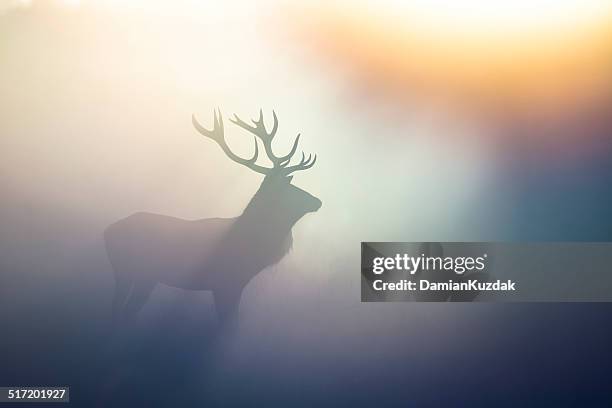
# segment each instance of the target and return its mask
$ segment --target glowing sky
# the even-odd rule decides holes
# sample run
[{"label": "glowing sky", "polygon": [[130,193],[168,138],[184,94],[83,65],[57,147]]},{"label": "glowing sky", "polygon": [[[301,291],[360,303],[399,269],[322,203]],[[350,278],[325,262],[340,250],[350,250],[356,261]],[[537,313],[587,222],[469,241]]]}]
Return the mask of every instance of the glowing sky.
[{"label": "glowing sky", "polygon": [[511,2],[466,0],[462,1],[414,0],[410,1],[357,2],[335,1],[326,4],[289,6],[291,18],[281,15],[281,21],[286,21],[286,28],[309,52],[324,70],[341,73],[356,103],[387,104],[397,120],[433,115],[437,128],[434,134],[452,138],[459,133],[472,133],[481,142],[492,143],[504,151],[509,143],[513,149],[534,152],[535,156],[553,157],[562,162],[573,156],[577,159],[601,150],[602,143],[608,133],[604,128],[612,102],[612,3],[592,0],[582,1],[522,0]]},{"label": "glowing sky", "polygon": [[394,2],[392,7],[375,7],[369,2],[349,10],[336,4],[309,10],[302,27],[321,52],[344,63],[367,80],[385,89],[420,91],[461,97],[488,104],[491,98],[504,99],[504,103],[536,103],[547,106],[589,96],[611,82],[608,74],[611,64],[609,56],[612,3],[592,1],[550,1],[546,0],[505,2],[435,0],[431,1]]}]

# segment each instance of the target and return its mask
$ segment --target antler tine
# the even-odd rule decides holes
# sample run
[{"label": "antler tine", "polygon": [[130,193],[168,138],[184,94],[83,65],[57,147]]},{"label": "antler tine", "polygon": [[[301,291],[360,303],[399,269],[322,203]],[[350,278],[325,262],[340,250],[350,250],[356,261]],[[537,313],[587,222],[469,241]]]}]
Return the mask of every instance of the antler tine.
[{"label": "antler tine", "polygon": [[240,157],[231,151],[225,140],[224,133],[224,128],[222,116],[220,109],[214,110],[214,126],[213,130],[209,130],[203,127],[197,120],[193,114],[192,117],[192,122],[197,131],[203,135],[215,141],[221,147],[224,152],[231,160],[243,165],[261,174],[268,174],[272,169],[255,164],[259,154],[258,147],[257,138],[254,136],[255,150],[254,155],[249,159],[247,159]]},{"label": "antler tine", "polygon": [[216,111],[215,113],[215,127],[213,130],[209,130],[203,127],[197,120],[194,113],[193,115],[192,113],[192,123],[196,130],[203,135],[216,141],[218,141],[219,137],[218,138],[217,124]]},{"label": "antler tine", "polygon": [[245,122],[236,115],[238,114],[234,114],[234,118],[230,120],[237,125],[250,132],[261,139],[263,143],[268,140],[269,136],[263,124],[263,114],[260,110],[260,116],[258,120],[251,120],[255,126],[253,126]]},{"label": "antler tine", "polygon": [[[267,139],[271,140],[275,137],[278,127],[278,119],[276,114],[274,110],[272,111],[273,115],[273,125],[272,130],[268,133],[265,126],[263,115],[263,111],[261,108],[259,111],[259,118],[256,120],[252,119],[251,122],[255,125],[255,129],[251,126],[247,125],[250,128],[247,130],[256,130],[261,133],[260,137],[263,139]],[[238,115],[233,115],[241,122],[245,123],[236,116]]]},{"label": "antler tine", "polygon": [[272,149],[272,141],[276,134],[278,129],[278,117],[273,109],[273,125],[271,131],[267,132],[264,122],[263,111],[261,108],[259,114],[259,118],[256,120],[252,119],[253,126],[247,123],[241,119],[235,114],[233,119],[231,119],[232,122],[253,134],[261,140],[264,145],[266,153],[274,168],[284,167],[284,166],[288,165],[291,158],[295,153],[297,149],[299,141],[299,133],[288,155],[280,156],[281,157],[275,155]]},{"label": "antler tine", "polygon": [[302,160],[296,165],[283,168],[283,172],[286,176],[293,172],[297,171],[306,170],[314,166],[315,162],[316,164],[317,157],[316,155],[312,156],[310,153],[307,158],[302,151]]},{"label": "antler tine", "polygon": [[[270,137],[270,139],[273,139],[275,137],[278,127],[278,119],[276,114],[274,110],[272,111],[273,115],[273,126],[271,131],[269,135]],[[260,112],[261,114],[261,109]]]},{"label": "antler tine", "polygon": [[297,149],[299,141],[301,135],[299,134],[298,134],[289,153],[287,155],[280,157],[278,163],[279,167],[284,167],[289,164],[290,161],[292,157],[295,153]]},{"label": "antler tine", "polygon": [[261,108],[259,111],[259,118],[256,120],[252,119],[250,120],[254,123],[252,124],[256,125],[258,128],[260,124],[263,124],[263,111]]},{"label": "antler tine", "polygon": [[258,145],[257,140],[254,136],[254,145],[255,149],[254,154],[252,158],[248,160],[251,163],[255,163],[258,157],[259,152],[258,151]]},{"label": "antler tine", "polygon": [[[215,113],[215,123],[217,123],[217,121],[218,120],[222,135],[224,135],[224,126],[220,109],[218,107]],[[218,115],[218,119],[217,119],[217,115]]]}]

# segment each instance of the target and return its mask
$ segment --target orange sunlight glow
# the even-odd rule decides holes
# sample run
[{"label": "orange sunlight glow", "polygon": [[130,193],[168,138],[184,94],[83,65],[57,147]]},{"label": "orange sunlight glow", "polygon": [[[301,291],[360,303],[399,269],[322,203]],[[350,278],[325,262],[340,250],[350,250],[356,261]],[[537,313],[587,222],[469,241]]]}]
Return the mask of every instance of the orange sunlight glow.
[{"label": "orange sunlight glow", "polygon": [[562,110],[605,97],[612,87],[612,23],[612,4],[598,1],[559,1],[543,0],[504,2],[473,0],[454,1],[442,0],[414,0],[410,2],[391,1],[350,8],[331,6],[298,10],[300,22],[297,34],[314,45],[314,49],[325,57],[346,67],[367,86],[400,98],[406,95],[431,97],[458,102],[462,106],[499,109],[537,109],[545,112]]}]

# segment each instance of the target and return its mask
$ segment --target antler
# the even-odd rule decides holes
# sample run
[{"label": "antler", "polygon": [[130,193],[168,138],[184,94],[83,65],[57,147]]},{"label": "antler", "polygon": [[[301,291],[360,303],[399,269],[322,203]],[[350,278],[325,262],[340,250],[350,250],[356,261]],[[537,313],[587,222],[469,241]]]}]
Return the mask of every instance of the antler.
[{"label": "antler", "polygon": [[[263,111],[260,109],[258,121],[252,120],[254,126],[248,124],[235,115],[231,121],[254,135],[255,147],[255,151],[254,156],[250,159],[244,159],[239,157],[232,152],[227,145],[224,138],[223,121],[219,110],[215,111],[215,122],[214,129],[210,131],[204,128],[196,121],[195,116],[192,116],[192,121],[197,130],[202,134],[216,141],[230,159],[263,174],[268,174],[274,171],[286,176],[295,171],[310,169],[316,163],[316,155],[313,157],[309,154],[307,159],[302,152],[302,160],[296,165],[288,166],[297,149],[300,137],[300,134],[298,134],[289,153],[283,156],[277,156],[273,153],[272,146],[272,142],[278,129],[278,118],[273,110],[273,125],[272,130],[268,133],[263,122]],[[257,137],[262,141],[266,153],[273,166],[272,168],[265,167],[255,164],[258,156],[258,148]]]},{"label": "antler", "polygon": [[195,128],[203,135],[210,138],[219,144],[226,155],[232,160],[264,175],[269,173],[271,169],[263,166],[258,165],[255,163],[258,157],[258,146],[256,138],[254,136],[255,150],[253,157],[249,159],[242,158],[233,153],[225,141],[223,121],[221,113],[218,108],[214,113],[214,126],[213,130],[206,129],[196,120],[195,115],[192,115],[192,122]]},{"label": "antler", "polygon": [[311,155],[306,161],[303,153],[302,160],[298,165],[287,167],[292,157],[295,153],[297,149],[301,134],[297,135],[290,151],[287,155],[279,157],[274,154],[272,148],[272,142],[276,134],[278,127],[278,117],[273,109],[273,125],[272,130],[268,133],[263,122],[263,111],[260,109],[258,120],[252,120],[254,127],[248,124],[235,115],[231,121],[246,130],[252,133],[262,141],[267,155],[270,160],[273,164],[275,169],[281,169],[282,173],[287,175],[295,171],[308,169],[313,166],[316,159],[316,155],[311,163]]},{"label": "antler", "polygon": [[284,175],[288,175],[293,172],[297,171],[306,170],[314,166],[316,162],[317,157],[318,156],[314,155],[311,160],[311,154],[306,158],[304,153],[302,151],[302,158],[300,162],[296,165],[285,167],[281,170]]}]

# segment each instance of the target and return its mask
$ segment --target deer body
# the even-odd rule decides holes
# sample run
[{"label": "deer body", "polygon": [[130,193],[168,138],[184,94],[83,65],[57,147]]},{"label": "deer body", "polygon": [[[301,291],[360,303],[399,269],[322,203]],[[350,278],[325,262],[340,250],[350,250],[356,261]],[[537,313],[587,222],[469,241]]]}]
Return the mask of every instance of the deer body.
[{"label": "deer body", "polygon": [[[235,317],[242,291],[252,278],[268,266],[278,263],[292,247],[291,230],[295,223],[307,213],[317,211],[322,204],[319,199],[291,184],[290,172],[304,169],[314,165],[314,160],[303,158],[297,166],[287,166],[297,146],[297,138],[290,155],[280,158],[272,155],[270,143],[276,128],[276,114],[273,133],[266,134],[260,114],[259,128],[246,128],[263,139],[266,150],[275,167],[265,168],[254,164],[257,157],[257,141],[255,157],[245,161],[232,153],[224,142],[222,121],[215,112],[215,130],[209,131],[194,123],[198,131],[218,142],[229,157],[233,160],[266,175],[259,189],[240,216],[233,218],[213,218],[197,220],[185,220],[168,216],[149,213],[136,213],[109,226],[105,232],[107,254],[115,272],[116,287],[113,302],[113,313],[116,318],[133,316],[146,302],[155,286],[159,283],[178,288],[190,290],[212,290],[219,319],[223,322]],[[248,126],[236,117],[236,123],[243,127]]]}]

